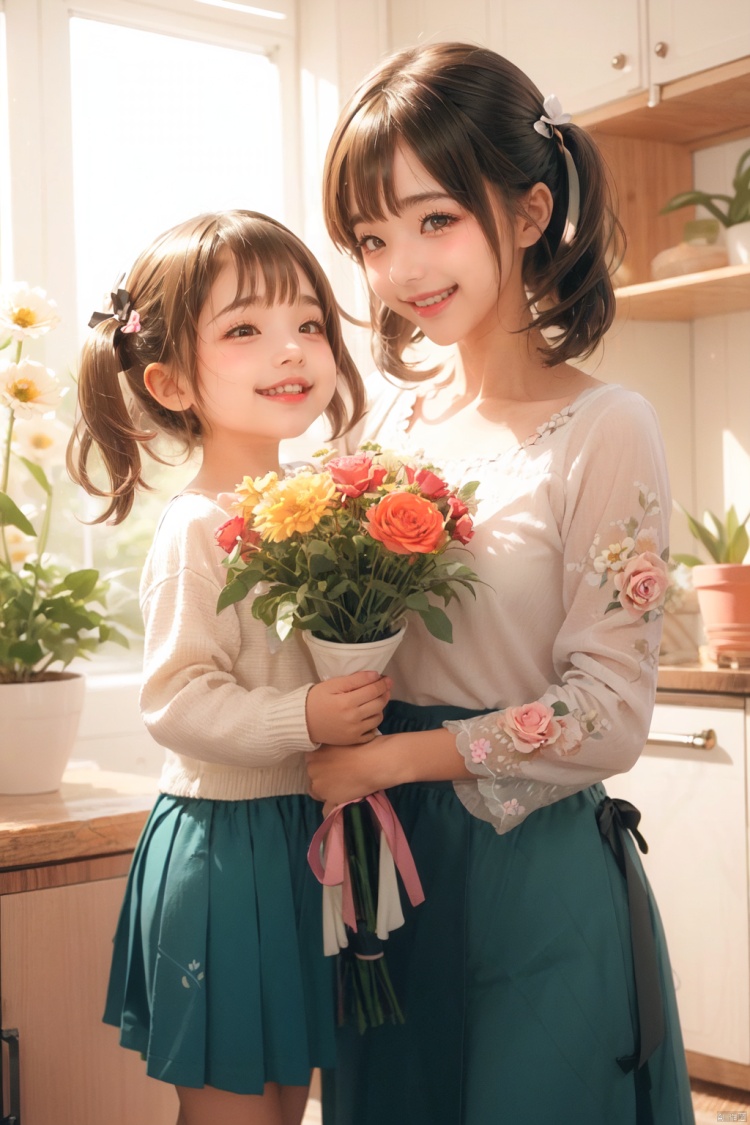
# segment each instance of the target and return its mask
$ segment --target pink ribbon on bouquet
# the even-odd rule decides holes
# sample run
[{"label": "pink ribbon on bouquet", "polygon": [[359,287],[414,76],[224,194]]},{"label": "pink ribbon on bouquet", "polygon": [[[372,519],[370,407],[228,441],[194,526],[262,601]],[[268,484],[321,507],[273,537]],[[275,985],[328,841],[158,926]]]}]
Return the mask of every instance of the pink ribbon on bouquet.
[{"label": "pink ribbon on bouquet", "polygon": [[385,837],[411,903],[414,907],[423,902],[425,897],[413,857],[407,839],[393,807],[385,792],[381,790],[364,798],[336,806],[328,815],[313,837],[308,850],[308,862],[319,883],[328,886],[342,885],[342,907],[343,921],[356,932],[357,926],[348,862],[345,853],[344,840],[343,810],[349,805],[364,801],[370,805]]}]

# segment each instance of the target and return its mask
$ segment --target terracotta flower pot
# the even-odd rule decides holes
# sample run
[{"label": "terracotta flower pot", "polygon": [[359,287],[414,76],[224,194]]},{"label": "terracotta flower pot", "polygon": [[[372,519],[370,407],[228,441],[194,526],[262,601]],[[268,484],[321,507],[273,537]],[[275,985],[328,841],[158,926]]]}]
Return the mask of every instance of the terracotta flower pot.
[{"label": "terracotta flower pot", "polygon": [[2,732],[0,736],[0,794],[13,795],[55,792],[59,787],[76,738],[85,692],[85,677],[71,673],[50,674],[45,679],[24,683],[0,683],[0,709]]},{"label": "terracotta flower pot", "polygon": [[693,585],[697,592],[700,610],[707,639],[712,654],[719,663],[736,661],[750,664],[750,565],[740,564],[713,564],[692,567]]}]

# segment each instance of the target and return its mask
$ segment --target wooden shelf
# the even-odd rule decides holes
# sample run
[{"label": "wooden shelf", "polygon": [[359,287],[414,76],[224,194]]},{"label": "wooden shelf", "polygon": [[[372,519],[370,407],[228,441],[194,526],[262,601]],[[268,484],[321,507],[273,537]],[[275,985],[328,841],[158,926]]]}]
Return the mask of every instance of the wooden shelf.
[{"label": "wooden shelf", "polygon": [[576,123],[600,135],[665,142],[685,146],[689,149],[703,148],[750,132],[750,56],[664,85],[660,88],[659,102],[650,106],[648,94],[644,92],[577,116]]},{"label": "wooden shelf", "polygon": [[641,321],[684,321],[750,309],[750,266],[729,266],[724,268],[670,278],[659,281],[628,286],[616,290],[618,318]]}]

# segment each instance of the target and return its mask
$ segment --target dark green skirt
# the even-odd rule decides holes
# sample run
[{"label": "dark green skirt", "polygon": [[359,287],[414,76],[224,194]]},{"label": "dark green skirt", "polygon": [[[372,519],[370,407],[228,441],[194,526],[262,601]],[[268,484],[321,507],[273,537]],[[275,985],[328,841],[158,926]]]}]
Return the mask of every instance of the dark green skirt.
[{"label": "dark green skirt", "polygon": [[[638,1021],[626,885],[610,847],[600,834],[595,813],[606,793],[600,784],[531,814],[519,827],[504,835],[464,810],[450,783],[404,786],[389,792],[412,848],[427,900],[415,909],[405,905],[406,924],[389,937],[386,954],[393,980],[405,1007],[406,1025],[373,1029],[360,1036],[351,1026],[339,1030],[337,1072],[324,1075],[324,1120],[329,1125],[505,1125],[523,1121],[573,1125],[692,1125],[694,1119],[670,967],[660,919],[629,833],[624,841],[649,894],[666,1028],[663,1042],[644,1067],[624,1071],[622,1061],[638,1052]],[[445,719],[470,714],[447,708],[419,708],[392,703],[383,730],[436,727]]]},{"label": "dark green skirt", "polygon": [[332,1066],[335,1057],[333,959],[322,956],[321,890],[306,862],[307,846],[320,821],[321,805],[302,795],[241,801],[218,801],[159,796],[135,852],[117,932],[104,1020],[121,1028],[121,1043],[144,1054],[150,1076],[185,1087],[211,1086],[240,1094],[261,1094],[266,1082],[306,1086],[313,1066]]}]

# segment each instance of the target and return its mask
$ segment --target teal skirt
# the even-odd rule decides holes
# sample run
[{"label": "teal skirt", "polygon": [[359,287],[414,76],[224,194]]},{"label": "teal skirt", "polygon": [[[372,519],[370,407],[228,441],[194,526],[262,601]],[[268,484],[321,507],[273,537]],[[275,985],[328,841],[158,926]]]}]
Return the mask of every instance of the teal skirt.
[{"label": "teal skirt", "polygon": [[240,1094],[262,1094],[265,1082],[306,1086],[312,1067],[332,1066],[335,1056],[333,959],[322,956],[321,890],[306,862],[307,845],[320,822],[321,805],[302,795],[241,801],[220,801],[180,798],[164,794],[158,798],[135,852],[116,935],[104,1021],[120,1028],[120,1043],[144,1054],[149,1076],[177,1085],[200,1087],[207,1085]]},{"label": "teal skirt", "polygon": [[[638,1055],[639,1028],[626,883],[611,848],[598,829],[597,812],[606,795],[600,784],[534,813],[504,836],[466,811],[448,782],[402,786],[389,792],[412,849],[427,899],[416,908],[405,905],[406,924],[389,936],[386,954],[393,982],[405,1008],[406,1024],[372,1029],[361,1035],[352,1026],[338,1029],[338,1070],[323,1075],[325,1125],[504,1125],[522,1121],[575,1125],[693,1125],[694,1117],[667,950],[659,915],[630,835],[623,840],[646,892],[656,949],[665,1030],[662,1043],[641,1068],[623,1062]],[[382,730],[428,729],[448,718],[470,715],[455,708],[423,708],[391,703]]]}]

